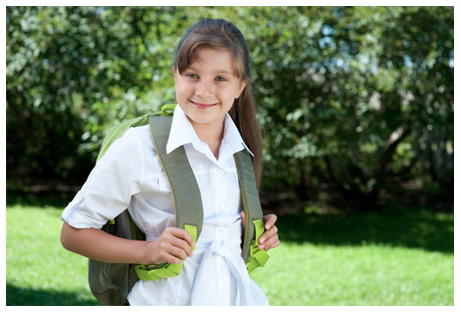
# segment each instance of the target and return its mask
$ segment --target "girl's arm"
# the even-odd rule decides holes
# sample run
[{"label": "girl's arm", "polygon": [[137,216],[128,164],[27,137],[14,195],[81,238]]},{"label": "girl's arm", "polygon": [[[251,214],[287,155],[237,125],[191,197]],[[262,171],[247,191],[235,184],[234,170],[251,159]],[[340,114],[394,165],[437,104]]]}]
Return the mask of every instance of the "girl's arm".
[{"label": "girl's arm", "polygon": [[189,233],[184,230],[174,227],[167,228],[160,236],[159,238],[153,241],[141,241],[125,239],[109,234],[101,230],[92,228],[82,229],[75,228],[64,222],[61,233],[61,242],[64,248],[70,251],[84,256],[94,260],[111,263],[124,263],[143,264],[148,265],[169,262],[175,264],[179,264],[185,259],[192,256],[192,252],[191,248],[195,243]]}]

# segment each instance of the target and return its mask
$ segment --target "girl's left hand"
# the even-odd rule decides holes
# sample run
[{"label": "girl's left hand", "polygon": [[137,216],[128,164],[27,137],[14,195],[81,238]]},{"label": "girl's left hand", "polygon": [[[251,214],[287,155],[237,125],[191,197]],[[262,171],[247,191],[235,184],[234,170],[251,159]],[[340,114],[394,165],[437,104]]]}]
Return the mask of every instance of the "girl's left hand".
[{"label": "girl's left hand", "polygon": [[262,250],[263,248],[267,251],[270,249],[278,247],[280,243],[278,236],[278,230],[276,226],[275,225],[277,218],[275,214],[268,214],[263,217],[265,230],[267,230],[263,234],[259,239],[259,244],[258,248]]},{"label": "girl's left hand", "polygon": [[[280,243],[278,236],[278,230],[275,224],[277,219],[276,215],[272,214],[268,214],[263,217],[265,231],[259,239],[259,244],[258,248],[261,250],[263,249],[267,251],[270,249],[278,247]],[[242,218],[242,222],[246,222],[245,219],[245,214],[242,210],[241,214]]]}]

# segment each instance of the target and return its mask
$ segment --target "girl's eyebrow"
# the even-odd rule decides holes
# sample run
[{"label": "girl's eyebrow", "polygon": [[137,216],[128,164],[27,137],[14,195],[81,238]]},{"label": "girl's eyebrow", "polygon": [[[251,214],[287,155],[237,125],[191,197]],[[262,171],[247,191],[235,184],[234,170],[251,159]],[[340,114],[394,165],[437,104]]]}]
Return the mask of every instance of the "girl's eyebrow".
[{"label": "girl's eyebrow", "polygon": [[226,70],[220,70],[222,71],[217,72],[221,74],[222,73],[226,74],[233,75],[233,73]]},{"label": "girl's eyebrow", "polygon": [[[224,74],[233,75],[233,72],[229,72],[228,70],[220,70],[216,71],[216,74]],[[184,70],[191,70],[195,72],[199,72],[198,69],[197,69],[193,66],[189,66]]]}]

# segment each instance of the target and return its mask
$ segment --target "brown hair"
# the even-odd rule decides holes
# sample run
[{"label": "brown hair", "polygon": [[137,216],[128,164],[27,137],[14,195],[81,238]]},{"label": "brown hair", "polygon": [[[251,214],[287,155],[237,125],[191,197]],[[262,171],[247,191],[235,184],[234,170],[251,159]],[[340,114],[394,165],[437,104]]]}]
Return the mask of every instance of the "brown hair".
[{"label": "brown hair", "polygon": [[230,52],[233,58],[234,74],[237,77],[243,82],[248,81],[244,89],[238,98],[234,102],[229,114],[235,123],[245,143],[254,155],[252,159],[256,182],[258,189],[261,175],[261,157],[262,153],[261,134],[256,118],[256,111],[250,83],[250,63],[249,50],[246,42],[241,32],[236,26],[229,22],[222,19],[204,19],[188,29],[186,33],[179,43],[177,49],[174,67],[181,73],[197,58],[196,52],[197,48],[224,49]]}]

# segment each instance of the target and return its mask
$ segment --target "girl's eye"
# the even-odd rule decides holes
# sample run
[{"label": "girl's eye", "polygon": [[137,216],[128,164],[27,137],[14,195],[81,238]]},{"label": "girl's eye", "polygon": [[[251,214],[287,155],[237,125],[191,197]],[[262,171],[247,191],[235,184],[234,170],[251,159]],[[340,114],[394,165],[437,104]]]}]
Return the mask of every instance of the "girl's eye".
[{"label": "girl's eye", "polygon": [[186,74],[187,77],[194,79],[198,78],[199,77],[195,74]]},{"label": "girl's eye", "polygon": [[217,77],[216,79],[217,81],[221,81],[222,82],[227,81],[227,79],[223,77]]}]

